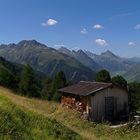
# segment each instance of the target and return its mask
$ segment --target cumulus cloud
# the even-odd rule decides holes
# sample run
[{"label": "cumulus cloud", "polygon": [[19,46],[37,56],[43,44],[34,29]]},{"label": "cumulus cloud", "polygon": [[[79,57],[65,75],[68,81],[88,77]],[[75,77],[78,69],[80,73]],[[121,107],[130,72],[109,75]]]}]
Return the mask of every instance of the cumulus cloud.
[{"label": "cumulus cloud", "polygon": [[79,32],[82,34],[87,34],[88,32],[86,28],[84,28]]},{"label": "cumulus cloud", "polygon": [[101,26],[103,25],[97,24],[92,27],[95,29],[103,29],[105,27]]},{"label": "cumulus cloud", "polygon": [[128,45],[131,46],[135,46],[135,43],[133,42],[128,42]]},{"label": "cumulus cloud", "polygon": [[53,19],[49,19],[45,22],[41,23],[41,24],[43,27],[56,25],[56,24],[59,22]]},{"label": "cumulus cloud", "polygon": [[96,44],[104,47],[108,45],[109,44],[105,41],[107,40],[101,39],[96,39],[95,42]]},{"label": "cumulus cloud", "polygon": [[140,29],[140,24],[138,24],[133,28],[137,30]]}]

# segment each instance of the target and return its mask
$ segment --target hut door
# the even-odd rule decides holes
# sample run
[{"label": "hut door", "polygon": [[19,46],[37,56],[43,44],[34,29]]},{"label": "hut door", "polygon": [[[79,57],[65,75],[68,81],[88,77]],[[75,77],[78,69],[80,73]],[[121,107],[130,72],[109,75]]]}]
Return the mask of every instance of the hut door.
[{"label": "hut door", "polygon": [[105,120],[109,121],[113,121],[114,119],[114,113],[115,109],[114,111],[115,103],[114,105],[115,102],[114,97],[110,96],[112,97],[105,97]]}]

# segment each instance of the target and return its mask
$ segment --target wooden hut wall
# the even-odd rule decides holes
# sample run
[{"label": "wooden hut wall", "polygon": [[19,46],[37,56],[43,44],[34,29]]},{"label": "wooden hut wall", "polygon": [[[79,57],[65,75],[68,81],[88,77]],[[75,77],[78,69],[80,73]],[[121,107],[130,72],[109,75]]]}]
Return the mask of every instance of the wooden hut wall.
[{"label": "wooden hut wall", "polygon": [[91,106],[92,116],[92,120],[98,121],[105,120],[105,98],[108,97],[114,97],[116,99],[116,103],[115,107],[116,111],[115,110],[114,115],[117,115],[122,112],[127,113],[129,112],[128,98],[128,94],[125,90],[117,88],[110,88],[103,90],[98,92],[98,93],[93,96],[91,96]]}]

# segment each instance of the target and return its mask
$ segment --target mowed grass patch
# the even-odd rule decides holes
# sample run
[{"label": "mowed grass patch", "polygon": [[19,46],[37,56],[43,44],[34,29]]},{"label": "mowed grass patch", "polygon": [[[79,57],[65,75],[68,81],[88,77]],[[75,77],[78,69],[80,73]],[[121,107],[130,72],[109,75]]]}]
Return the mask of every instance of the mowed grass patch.
[{"label": "mowed grass patch", "polygon": [[80,136],[76,133],[66,127],[60,123],[59,124],[56,120],[47,118],[34,112],[28,111],[22,107],[23,108],[16,106],[18,105],[13,104],[10,100],[5,97],[1,95],[0,96],[0,139],[3,140],[81,140]]}]

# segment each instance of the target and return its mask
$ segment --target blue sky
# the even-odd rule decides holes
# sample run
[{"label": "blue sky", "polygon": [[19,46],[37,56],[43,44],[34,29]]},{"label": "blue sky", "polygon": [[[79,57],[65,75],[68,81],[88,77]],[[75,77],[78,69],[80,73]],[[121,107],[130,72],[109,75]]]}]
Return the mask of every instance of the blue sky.
[{"label": "blue sky", "polygon": [[140,0],[0,0],[0,44],[7,43],[16,43],[24,39],[28,40],[35,39],[40,42],[44,43],[50,47],[58,47],[61,45],[71,49],[74,48],[79,48],[91,51],[98,54],[107,50],[110,50],[117,54],[121,56],[134,57],[140,57]]}]

